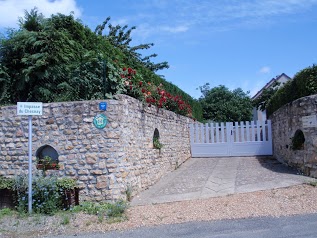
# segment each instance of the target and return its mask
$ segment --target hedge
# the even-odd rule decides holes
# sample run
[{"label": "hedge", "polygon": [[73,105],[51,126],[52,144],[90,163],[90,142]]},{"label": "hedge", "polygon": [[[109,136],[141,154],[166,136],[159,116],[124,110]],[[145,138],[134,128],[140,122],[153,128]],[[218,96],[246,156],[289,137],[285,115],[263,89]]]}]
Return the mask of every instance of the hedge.
[{"label": "hedge", "polygon": [[317,65],[314,65],[306,68],[300,71],[294,76],[293,80],[289,81],[274,94],[269,101],[266,109],[268,117],[274,113],[274,112],[284,105],[293,101],[299,98],[315,94],[317,94]]}]

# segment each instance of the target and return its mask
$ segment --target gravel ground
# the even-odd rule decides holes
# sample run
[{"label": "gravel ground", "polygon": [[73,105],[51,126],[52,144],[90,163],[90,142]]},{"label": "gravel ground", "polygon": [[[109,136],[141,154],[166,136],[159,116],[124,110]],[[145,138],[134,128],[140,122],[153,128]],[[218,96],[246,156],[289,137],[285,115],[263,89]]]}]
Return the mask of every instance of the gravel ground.
[{"label": "gravel ground", "polygon": [[[265,216],[271,216],[276,217],[293,215],[298,214],[317,213],[317,188],[309,185],[298,185],[292,187],[225,196],[201,200],[196,200],[131,207],[126,212],[127,220],[116,223],[110,223],[105,220],[100,223],[97,216],[93,216],[80,213],[79,214],[57,215],[49,217],[45,216],[34,216],[22,219],[14,217],[6,217],[0,220],[0,237],[44,237],[48,235],[69,234],[75,235],[80,233],[93,232],[105,232],[111,230],[118,230],[131,229],[143,226],[151,226],[165,224],[182,223],[192,221],[207,221]],[[65,215],[69,217],[69,224],[62,225],[65,221]]]}]

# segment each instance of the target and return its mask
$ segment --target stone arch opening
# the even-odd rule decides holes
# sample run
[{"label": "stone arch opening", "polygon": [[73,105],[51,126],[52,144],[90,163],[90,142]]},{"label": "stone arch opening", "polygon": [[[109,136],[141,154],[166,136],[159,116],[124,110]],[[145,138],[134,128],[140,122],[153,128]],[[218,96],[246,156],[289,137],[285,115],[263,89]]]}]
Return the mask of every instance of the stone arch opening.
[{"label": "stone arch opening", "polygon": [[51,169],[58,169],[59,167],[58,168],[59,158],[58,160],[59,155],[58,153],[52,146],[48,145],[44,145],[39,148],[38,148],[36,152],[37,164],[37,168],[39,169],[46,169],[44,170]]},{"label": "stone arch opening", "polygon": [[294,136],[292,138],[292,143],[291,148],[294,150],[303,150],[304,148],[305,138],[304,134],[302,130],[298,129],[297,131],[296,129]]},{"label": "stone arch opening", "polygon": [[160,143],[160,136],[159,131],[156,127],[153,134],[153,147],[156,149],[160,149],[164,146]]}]

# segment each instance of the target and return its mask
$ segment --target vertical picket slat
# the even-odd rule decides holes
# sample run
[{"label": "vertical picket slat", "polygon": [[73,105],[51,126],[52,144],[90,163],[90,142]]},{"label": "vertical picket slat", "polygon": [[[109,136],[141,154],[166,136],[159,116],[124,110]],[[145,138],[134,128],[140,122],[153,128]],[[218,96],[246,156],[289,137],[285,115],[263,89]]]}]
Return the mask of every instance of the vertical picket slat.
[{"label": "vertical picket slat", "polygon": [[232,140],[233,134],[233,123],[231,122],[226,122],[227,140],[227,141],[225,142],[230,143],[234,140]]},{"label": "vertical picket slat", "polygon": [[272,137],[271,124],[271,120],[269,120],[267,121],[268,131],[268,140],[269,142],[272,141]]},{"label": "vertical picket slat", "polygon": [[266,131],[267,125],[266,121],[263,121],[262,124],[262,136],[264,143],[266,140]]},{"label": "vertical picket slat", "polygon": [[199,130],[198,123],[196,123],[195,126],[195,134],[196,138],[195,143],[199,143]]},{"label": "vertical picket slat", "polygon": [[250,125],[249,121],[246,121],[246,141],[250,141]]},{"label": "vertical picket slat", "polygon": [[210,134],[211,138],[209,139],[211,139],[211,143],[214,143],[214,123],[211,123],[210,126]]},{"label": "vertical picket slat", "polygon": [[216,130],[216,143],[219,143],[219,124],[220,123],[216,122],[216,128],[215,126]]},{"label": "vertical picket slat", "polygon": [[236,138],[235,142],[240,142],[239,135],[239,126],[238,122],[235,122],[236,134]]},{"label": "vertical picket slat", "polygon": [[261,121],[258,120],[257,123],[257,141],[261,141],[260,134]]},{"label": "vertical picket slat", "polygon": [[194,141],[194,128],[193,124],[190,124],[190,141],[193,145]]},{"label": "vertical picket slat", "polygon": [[252,136],[251,141],[254,142],[255,140],[255,126],[254,121],[251,121],[251,138]]},{"label": "vertical picket slat", "polygon": [[233,124],[233,122],[230,123],[231,129],[231,133],[230,131],[231,137],[230,141],[233,142],[234,142],[234,139],[236,135],[236,128]]},{"label": "vertical picket slat", "polygon": [[245,140],[244,136],[244,132],[245,128],[244,130],[245,126],[244,128],[244,122],[242,121],[240,122],[241,134],[241,142],[244,142]]},{"label": "vertical picket slat", "polygon": [[208,143],[209,143],[209,125],[207,122],[205,125],[205,142]]},{"label": "vertical picket slat", "polygon": [[204,138],[205,140],[204,131],[204,124],[200,124],[200,135],[201,143],[205,143]]},{"label": "vertical picket slat", "polygon": [[221,122],[221,142],[224,143],[225,142],[224,133],[224,122]]}]

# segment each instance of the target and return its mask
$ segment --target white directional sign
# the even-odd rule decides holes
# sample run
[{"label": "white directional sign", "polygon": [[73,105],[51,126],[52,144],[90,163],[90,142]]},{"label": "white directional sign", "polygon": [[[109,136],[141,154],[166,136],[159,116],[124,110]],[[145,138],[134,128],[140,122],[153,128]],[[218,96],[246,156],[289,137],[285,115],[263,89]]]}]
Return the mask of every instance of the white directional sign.
[{"label": "white directional sign", "polygon": [[17,115],[42,115],[43,107],[43,106],[42,102],[17,102]]}]

